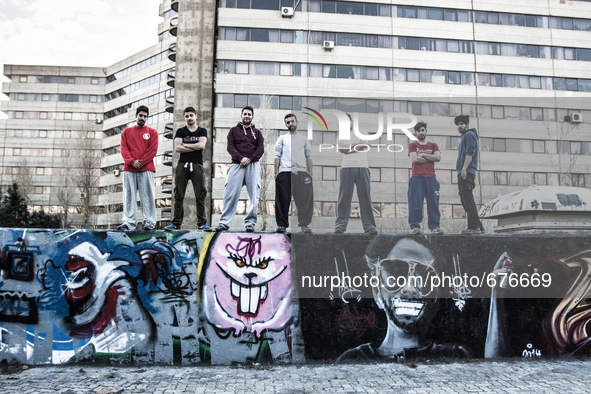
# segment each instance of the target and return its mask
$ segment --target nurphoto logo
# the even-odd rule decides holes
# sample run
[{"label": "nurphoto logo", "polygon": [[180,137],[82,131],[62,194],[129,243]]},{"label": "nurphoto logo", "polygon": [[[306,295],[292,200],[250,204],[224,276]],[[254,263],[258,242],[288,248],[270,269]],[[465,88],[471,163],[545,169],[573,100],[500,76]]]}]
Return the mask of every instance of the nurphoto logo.
[{"label": "nurphoto logo", "polygon": [[[338,142],[346,142],[352,139],[351,131],[357,139],[368,142],[372,141],[379,140],[385,132],[388,141],[393,141],[393,135],[396,129],[402,131],[410,140],[415,141],[417,140],[412,131],[418,121],[415,115],[408,113],[399,113],[393,112],[376,114],[377,118],[377,131],[369,134],[363,134],[359,128],[359,113],[354,112],[350,113],[351,120],[346,112],[338,110],[323,110],[322,115],[320,112],[308,107],[303,108],[309,112],[302,111],[316,122],[307,121],[307,139],[313,140],[314,125],[316,124],[320,127],[320,131],[328,131],[328,125],[324,115],[332,115],[336,116],[338,123]],[[352,146],[352,149],[359,152],[366,152],[374,148],[379,152],[381,148],[391,152],[400,152],[405,149],[401,144],[395,144],[363,143]],[[319,144],[319,151],[328,150],[339,150],[339,143],[335,144]],[[341,144],[340,148],[346,147]]]}]

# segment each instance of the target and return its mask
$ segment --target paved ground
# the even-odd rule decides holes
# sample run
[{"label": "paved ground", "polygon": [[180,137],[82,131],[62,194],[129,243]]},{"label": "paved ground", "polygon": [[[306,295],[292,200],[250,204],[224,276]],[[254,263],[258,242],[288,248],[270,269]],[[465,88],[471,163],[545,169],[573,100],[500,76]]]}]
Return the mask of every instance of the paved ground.
[{"label": "paved ground", "polygon": [[465,363],[450,363],[335,365],[223,367],[219,366],[187,367],[154,366],[138,367],[99,367],[91,365],[35,367],[24,369],[14,366],[4,367],[0,379],[0,393],[21,394],[55,393],[70,394],[115,394],[152,393],[156,394],[205,393],[308,393],[330,392],[347,393],[478,393],[483,392],[508,393],[587,393],[591,391],[591,361],[562,360],[558,361],[520,361],[497,362],[472,361]]}]

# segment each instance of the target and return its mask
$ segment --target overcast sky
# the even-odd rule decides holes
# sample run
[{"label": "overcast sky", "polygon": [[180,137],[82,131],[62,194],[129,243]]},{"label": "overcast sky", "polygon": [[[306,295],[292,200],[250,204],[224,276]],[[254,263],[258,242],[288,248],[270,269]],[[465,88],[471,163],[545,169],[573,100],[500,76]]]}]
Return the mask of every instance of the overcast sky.
[{"label": "overcast sky", "polygon": [[[160,0],[0,0],[0,65],[15,64],[76,66],[92,66],[103,67],[111,65],[158,42],[157,32],[158,24],[163,20],[158,15]],[[0,81],[5,82],[9,81],[1,74]],[[0,101],[8,98],[0,93]],[[6,117],[0,112],[0,118]]]}]

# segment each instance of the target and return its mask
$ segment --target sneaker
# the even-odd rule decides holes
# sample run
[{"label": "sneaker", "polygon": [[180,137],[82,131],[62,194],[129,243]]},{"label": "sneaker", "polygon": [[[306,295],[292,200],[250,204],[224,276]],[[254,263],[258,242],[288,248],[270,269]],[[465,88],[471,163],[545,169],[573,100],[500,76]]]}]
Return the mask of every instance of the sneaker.
[{"label": "sneaker", "polygon": [[145,231],[149,231],[154,230],[154,225],[153,225],[149,223],[144,223],[143,226],[143,230]]},{"label": "sneaker", "polygon": [[167,226],[164,229],[164,230],[169,231],[179,230],[180,228],[180,226],[178,226],[178,227],[173,224],[171,224]]},{"label": "sneaker", "polygon": [[212,228],[209,226],[205,224],[201,226],[198,226],[198,230],[202,230],[203,231],[208,232],[212,231]]},{"label": "sneaker", "polygon": [[336,228],[334,232],[336,234],[342,234],[346,231],[341,228]]},{"label": "sneaker", "polygon": [[302,233],[308,234],[312,233],[312,230],[307,226],[301,226]]},{"label": "sneaker", "polygon": [[229,227],[223,224],[219,224],[215,229],[216,232],[221,232],[226,231],[230,228]]},{"label": "sneaker", "polygon": [[435,228],[431,230],[431,234],[442,234],[444,233],[442,229],[438,227],[436,228]]},{"label": "sneaker", "polygon": [[117,230],[121,230],[124,231],[128,230],[132,230],[132,228],[131,228],[126,224],[128,223],[123,223],[118,226],[117,225]]},{"label": "sneaker", "polygon": [[251,223],[249,225],[248,223],[245,227],[246,232],[254,232],[255,228],[255,225]]},{"label": "sneaker", "polygon": [[461,234],[466,235],[483,234],[484,232],[484,230],[479,228],[477,229],[465,228],[467,229],[462,230]]},{"label": "sneaker", "polygon": [[420,228],[412,228],[411,230],[412,234],[416,235],[420,235],[421,233],[421,232]]},{"label": "sneaker", "polygon": [[372,228],[366,231],[367,234],[374,235],[378,234],[378,232],[376,228],[374,228],[376,227]]},{"label": "sneaker", "polygon": [[278,226],[280,227],[277,227],[276,232],[279,233],[285,233],[286,231],[286,227],[282,226]]}]

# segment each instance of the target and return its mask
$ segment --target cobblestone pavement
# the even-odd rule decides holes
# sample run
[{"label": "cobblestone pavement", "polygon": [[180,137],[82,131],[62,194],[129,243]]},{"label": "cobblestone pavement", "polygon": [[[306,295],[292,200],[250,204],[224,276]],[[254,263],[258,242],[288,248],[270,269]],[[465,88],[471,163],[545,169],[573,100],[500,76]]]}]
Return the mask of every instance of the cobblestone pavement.
[{"label": "cobblestone pavement", "polygon": [[494,362],[476,361],[460,363],[450,363],[334,365],[278,366],[209,366],[187,367],[157,366],[133,367],[99,367],[91,365],[31,367],[24,369],[20,366],[4,366],[0,380],[0,394],[22,394],[56,393],[69,394],[122,394],[143,393],[166,394],[195,393],[310,393],[326,392],[351,393],[483,393],[589,393],[591,385],[591,361],[564,360],[552,361],[519,361]]}]

